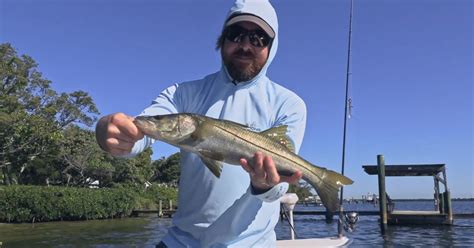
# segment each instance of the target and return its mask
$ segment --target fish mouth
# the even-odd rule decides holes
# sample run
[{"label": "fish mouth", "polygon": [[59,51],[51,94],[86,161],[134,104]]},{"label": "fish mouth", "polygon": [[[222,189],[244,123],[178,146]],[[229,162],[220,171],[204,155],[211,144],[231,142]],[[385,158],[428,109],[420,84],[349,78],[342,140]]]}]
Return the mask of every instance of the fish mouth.
[{"label": "fish mouth", "polygon": [[147,121],[143,116],[137,116],[139,117],[135,117],[133,121],[133,122],[135,125],[136,126],[140,128],[146,125]]},{"label": "fish mouth", "polygon": [[135,118],[133,122],[134,122],[135,126],[143,132],[144,134],[149,135],[156,133],[161,130],[157,130],[157,126],[156,124],[150,117],[146,116],[139,116]]},{"label": "fish mouth", "polygon": [[149,119],[149,117],[145,116],[139,116],[137,117],[136,117],[133,121],[136,126],[141,128],[145,127],[150,126],[151,122]]},{"label": "fish mouth", "polygon": [[162,116],[139,116],[135,118],[134,123],[139,130],[146,135],[154,139],[161,140],[173,140],[176,138],[173,136],[179,136],[180,132],[179,127],[179,123],[168,119]]}]

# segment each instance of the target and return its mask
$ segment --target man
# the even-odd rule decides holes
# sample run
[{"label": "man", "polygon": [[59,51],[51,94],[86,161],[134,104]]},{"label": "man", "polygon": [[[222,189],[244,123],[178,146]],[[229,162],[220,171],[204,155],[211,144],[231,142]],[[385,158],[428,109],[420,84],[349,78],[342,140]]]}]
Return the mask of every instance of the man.
[{"label": "man", "polygon": [[[182,112],[195,113],[221,119],[229,120],[247,125],[255,131],[262,131],[275,126],[288,125],[288,134],[295,144],[296,151],[300,147],[304,133],[306,118],[306,108],[304,102],[292,92],[271,81],[266,75],[267,69],[274,57],[278,46],[278,26],[276,12],[267,0],[237,0],[228,14],[222,33],[217,42],[217,47],[221,52],[223,65],[219,71],[199,80],[174,85],[164,90],[141,115],[169,114]],[[158,247],[274,247],[276,240],[274,228],[278,220],[280,204],[278,200],[286,191],[289,183],[296,183],[303,175],[298,171],[289,177],[280,176],[276,170],[272,158],[260,152],[256,153],[252,161],[241,159],[242,169],[238,166],[224,166],[221,177],[217,178],[204,166],[195,154],[181,151],[181,174],[179,188],[179,207],[173,218],[173,225]],[[100,145],[105,151],[117,156],[132,156],[142,151],[154,141],[145,136],[134,126],[132,117],[119,113],[102,117],[97,124],[97,138]]]}]

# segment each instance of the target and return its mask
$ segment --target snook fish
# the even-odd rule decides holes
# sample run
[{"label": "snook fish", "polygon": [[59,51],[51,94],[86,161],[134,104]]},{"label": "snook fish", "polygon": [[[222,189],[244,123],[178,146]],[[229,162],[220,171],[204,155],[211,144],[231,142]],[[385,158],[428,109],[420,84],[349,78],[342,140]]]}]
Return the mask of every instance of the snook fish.
[{"label": "snook fish", "polygon": [[219,177],[224,163],[236,165],[240,165],[239,161],[242,157],[251,162],[255,153],[259,151],[266,155],[271,156],[280,174],[285,175],[291,174],[298,170],[302,171],[303,179],[315,188],[324,206],[331,211],[336,211],[339,205],[338,198],[338,190],[343,185],[353,184],[352,180],[336,172],[312,164],[294,153],[294,146],[290,139],[286,136],[287,126],[274,127],[262,132],[253,132],[248,127],[238,123],[226,120],[220,120],[195,114],[181,113],[177,114],[150,116],[139,116],[135,118],[134,123],[144,134],[154,139],[159,140],[193,153],[197,154],[214,175]]}]

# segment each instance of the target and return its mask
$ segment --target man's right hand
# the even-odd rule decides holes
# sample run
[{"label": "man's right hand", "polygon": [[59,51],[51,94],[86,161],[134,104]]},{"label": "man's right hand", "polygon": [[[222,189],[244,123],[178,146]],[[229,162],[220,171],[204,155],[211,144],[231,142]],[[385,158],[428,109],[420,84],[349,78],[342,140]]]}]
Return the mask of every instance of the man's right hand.
[{"label": "man's right hand", "polygon": [[122,113],[117,113],[108,115],[101,118],[98,122],[96,126],[96,138],[99,145],[103,150],[115,156],[121,156],[129,154],[136,141],[137,141],[143,138],[144,134],[137,128],[133,122],[134,118],[126,115]]}]

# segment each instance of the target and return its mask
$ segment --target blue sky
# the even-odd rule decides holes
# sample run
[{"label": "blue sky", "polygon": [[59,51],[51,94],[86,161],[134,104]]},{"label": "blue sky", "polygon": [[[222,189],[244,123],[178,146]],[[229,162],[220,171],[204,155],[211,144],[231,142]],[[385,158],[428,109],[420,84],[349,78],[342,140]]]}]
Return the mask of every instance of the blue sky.
[{"label": "blue sky", "polygon": [[[355,0],[353,25],[352,70],[350,93],[354,106],[348,128],[345,174],[356,182],[344,190],[345,197],[359,197],[363,194],[377,192],[377,177],[366,175],[361,166],[376,163],[377,154],[385,155],[386,164],[446,163],[448,181],[453,197],[474,197],[473,128],[473,2],[469,0]],[[44,77],[52,81],[53,88],[61,93],[82,90],[89,92],[102,114],[124,112],[130,115],[137,115],[169,84],[201,78],[220,69],[220,55],[214,48],[231,1],[151,0],[123,1],[101,0],[0,0],[0,42],[10,42],[20,54],[28,54],[36,60]],[[346,71],[349,0],[272,0],[279,18],[280,32],[280,43],[277,54],[268,72],[270,78],[295,92],[305,100],[308,110],[308,123],[300,155],[316,164],[340,171],[344,102],[344,88]],[[433,191],[433,178],[387,178],[387,190],[392,198],[431,198]],[[174,147],[157,142],[154,146],[154,157],[167,156],[177,151]]]}]

